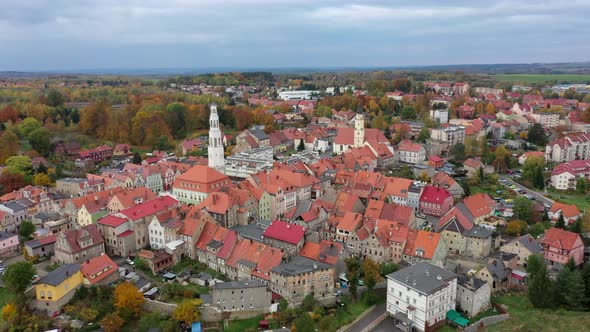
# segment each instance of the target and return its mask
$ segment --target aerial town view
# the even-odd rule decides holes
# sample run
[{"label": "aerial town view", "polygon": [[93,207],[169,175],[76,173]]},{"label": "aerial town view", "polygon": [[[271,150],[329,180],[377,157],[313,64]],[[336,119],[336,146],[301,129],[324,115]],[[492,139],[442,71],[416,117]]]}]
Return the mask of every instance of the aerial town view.
[{"label": "aerial town view", "polygon": [[590,331],[590,33],[590,2],[532,1],[354,1],[178,0],[160,1],[2,0],[0,12],[0,331],[209,332],[313,332]]}]

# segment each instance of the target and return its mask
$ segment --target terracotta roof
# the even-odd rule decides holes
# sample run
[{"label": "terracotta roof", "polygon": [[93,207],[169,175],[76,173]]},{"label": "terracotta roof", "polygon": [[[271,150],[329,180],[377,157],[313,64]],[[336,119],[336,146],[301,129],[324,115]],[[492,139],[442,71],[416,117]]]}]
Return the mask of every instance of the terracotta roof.
[{"label": "terracotta roof", "polygon": [[570,205],[557,202],[555,202],[551,207],[550,212],[555,213],[559,211],[562,213],[565,219],[568,219],[576,217],[581,216],[581,212],[579,210],[576,205],[572,204]]},{"label": "terracotta roof", "polygon": [[418,152],[424,149],[424,147],[420,144],[407,140],[403,140],[398,146],[398,151]]},{"label": "terracotta roof", "polygon": [[207,184],[212,183],[223,180],[228,179],[228,177],[212,168],[205,166],[200,165],[196,165],[187,171],[183,174],[178,176],[175,181],[175,185],[179,180],[184,181],[196,182],[201,183]]},{"label": "terracotta roof", "polygon": [[300,252],[300,256],[306,257],[314,260],[323,262],[328,264],[335,265],[339,258],[343,248],[341,243],[326,240],[322,240],[321,243],[306,242]]},{"label": "terracotta roof", "polygon": [[463,164],[468,167],[476,169],[483,167],[483,163],[481,161],[471,158],[466,159]]},{"label": "terracotta roof", "polygon": [[440,234],[428,232],[420,230],[410,229],[408,233],[408,239],[406,245],[404,249],[404,254],[410,256],[417,256],[426,259],[432,259],[434,255],[437,246],[440,240]]},{"label": "terracotta roof", "polygon": [[476,218],[490,214],[495,205],[495,201],[486,194],[484,193],[478,193],[465,198],[463,202],[475,219]]},{"label": "terracotta roof", "polygon": [[353,232],[355,230],[362,225],[362,215],[352,212],[345,212],[344,214],[338,223],[337,228],[343,231]]},{"label": "terracotta roof", "polygon": [[553,227],[546,231],[543,239],[541,243],[548,246],[561,249],[571,250],[583,245],[582,241],[579,234],[561,229]]},{"label": "terracotta roof", "polygon": [[304,234],[304,227],[294,224],[287,223],[282,221],[276,220],[270,224],[264,232],[263,236],[278,240],[292,244],[297,244],[303,240]]},{"label": "terracotta roof", "polygon": [[110,276],[114,273],[118,273],[118,267],[116,263],[106,254],[102,254],[101,256],[95,257],[85,262],[81,266],[81,272],[84,276],[91,284],[95,284],[106,278]]},{"label": "terracotta roof", "polygon": [[215,192],[206,197],[207,198],[197,205],[197,208],[204,209],[210,212],[217,214],[225,215],[236,203],[230,196],[225,193],[221,192]]}]

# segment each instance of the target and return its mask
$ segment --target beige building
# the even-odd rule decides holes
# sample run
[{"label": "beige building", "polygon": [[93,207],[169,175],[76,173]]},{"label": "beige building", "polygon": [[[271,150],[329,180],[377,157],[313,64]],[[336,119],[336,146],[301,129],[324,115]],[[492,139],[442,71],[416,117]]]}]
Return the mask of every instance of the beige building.
[{"label": "beige building", "polygon": [[526,268],[527,264],[527,260],[530,255],[537,254],[542,254],[542,247],[531,235],[527,234],[514,239],[500,247],[501,252],[509,253],[517,255],[517,264]]},{"label": "beige building", "polygon": [[270,274],[271,279],[270,286],[272,291],[280,295],[292,304],[298,304],[302,302],[305,297],[310,294],[319,300],[333,296],[335,272],[334,266],[299,256],[293,258],[290,262],[278,265],[271,269]]},{"label": "beige building", "polygon": [[62,232],[58,235],[54,246],[55,250],[55,255],[52,259],[52,261],[61,264],[81,263],[105,253],[104,240],[98,230],[97,225],[89,225],[77,230]]},{"label": "beige building", "polygon": [[465,275],[458,276],[457,287],[457,297],[456,299],[457,309],[465,313],[469,317],[474,317],[479,313],[488,309],[491,305],[490,299],[491,295],[490,285],[483,280],[474,277],[470,277]]},{"label": "beige building", "polygon": [[265,284],[257,280],[246,280],[242,281],[234,281],[218,283],[211,287],[212,304],[216,306],[219,310],[226,311],[253,310],[269,310],[272,298],[271,293]]}]

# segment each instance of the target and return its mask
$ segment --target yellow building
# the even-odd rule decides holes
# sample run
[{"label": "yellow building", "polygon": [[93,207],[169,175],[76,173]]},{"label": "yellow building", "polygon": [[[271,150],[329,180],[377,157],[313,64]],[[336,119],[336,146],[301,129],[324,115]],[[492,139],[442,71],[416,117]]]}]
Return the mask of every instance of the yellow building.
[{"label": "yellow building", "polygon": [[80,270],[80,264],[64,264],[37,281],[35,285],[36,301],[36,308],[47,312],[50,317],[54,313],[60,310],[62,306],[68,303],[75,293],[75,290],[81,286],[83,282],[83,276]]}]

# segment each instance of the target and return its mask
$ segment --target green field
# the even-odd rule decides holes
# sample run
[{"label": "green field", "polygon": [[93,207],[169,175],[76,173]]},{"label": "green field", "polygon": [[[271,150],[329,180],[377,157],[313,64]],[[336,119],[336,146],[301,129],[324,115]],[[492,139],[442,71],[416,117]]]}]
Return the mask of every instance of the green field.
[{"label": "green field", "polygon": [[586,312],[577,312],[560,309],[555,310],[551,309],[538,309],[534,308],[525,295],[506,295],[497,299],[498,303],[506,305],[511,316],[509,320],[490,327],[486,330],[490,332],[497,331],[511,331],[515,332],[522,331],[543,331],[547,332],[574,331],[590,331],[590,313]]},{"label": "green field", "polygon": [[571,83],[590,83],[590,75],[584,74],[497,74],[491,76],[499,81],[519,82],[528,83],[542,83],[546,82]]},{"label": "green field", "polygon": [[576,205],[581,212],[584,213],[587,211],[590,211],[590,195],[586,194],[582,194],[574,192],[565,192],[557,191],[553,189],[549,189],[549,194],[546,196],[552,199],[565,204],[572,204]]}]

